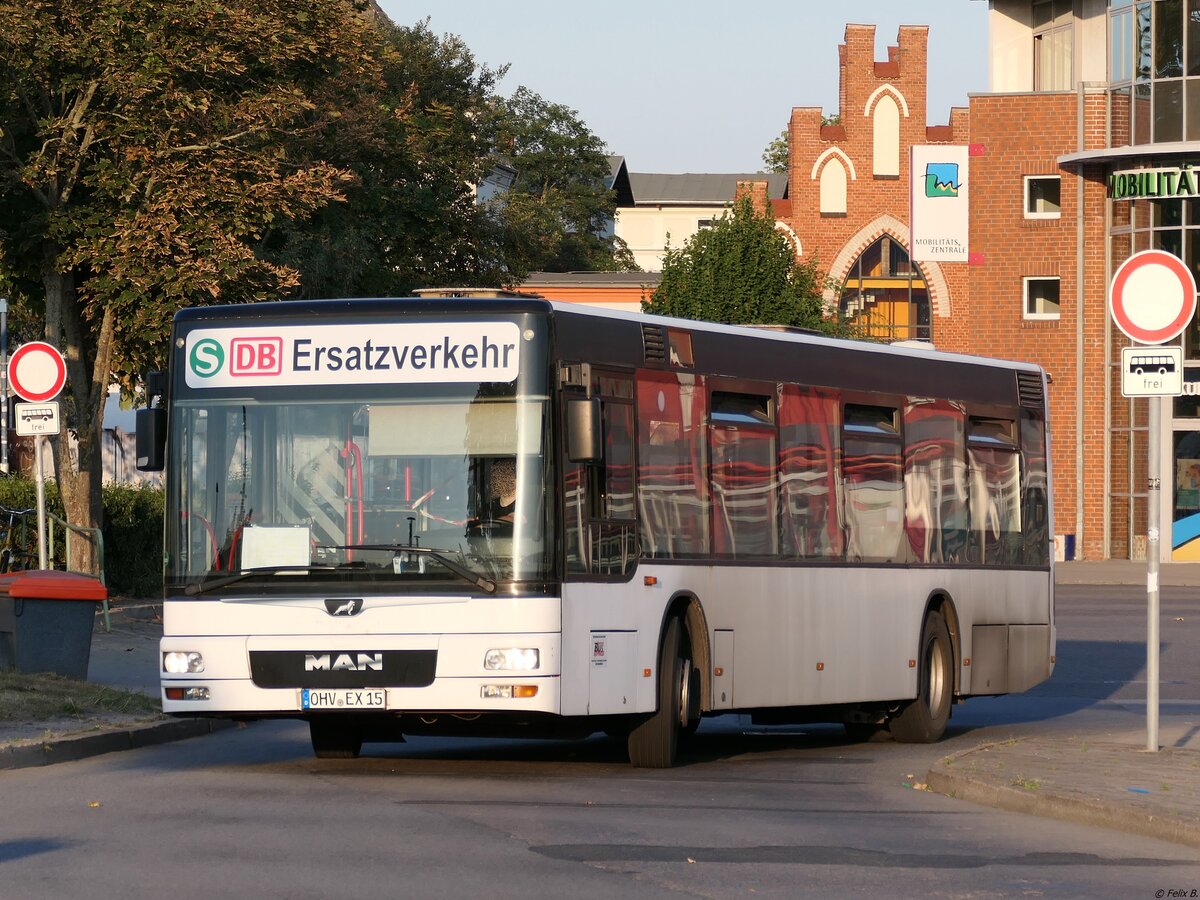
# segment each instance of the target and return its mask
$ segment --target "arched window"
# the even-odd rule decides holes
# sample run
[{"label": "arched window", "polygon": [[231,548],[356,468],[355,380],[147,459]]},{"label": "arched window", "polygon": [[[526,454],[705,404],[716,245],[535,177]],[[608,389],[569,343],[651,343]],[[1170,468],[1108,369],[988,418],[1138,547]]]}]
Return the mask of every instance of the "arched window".
[{"label": "arched window", "polygon": [[840,160],[830,157],[821,169],[820,178],[820,211],[822,215],[834,215],[845,216],[847,209],[847,175],[846,168]]},{"label": "arched window", "polygon": [[900,110],[894,98],[884,93],[878,98],[873,115],[873,174],[880,177],[894,178],[899,176],[900,135]]},{"label": "arched window", "polygon": [[884,235],[868,247],[853,264],[844,283],[840,300],[840,310],[848,326],[863,336],[889,341],[912,340],[931,340],[930,304],[927,286],[921,273],[911,262],[907,250],[891,236]]}]

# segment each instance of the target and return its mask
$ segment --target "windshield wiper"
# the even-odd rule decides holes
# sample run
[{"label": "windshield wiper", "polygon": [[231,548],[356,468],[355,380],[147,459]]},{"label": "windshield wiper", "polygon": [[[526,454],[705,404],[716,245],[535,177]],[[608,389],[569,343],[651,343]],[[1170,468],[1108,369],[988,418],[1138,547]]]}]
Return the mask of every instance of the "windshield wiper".
[{"label": "windshield wiper", "polygon": [[321,565],[275,565],[269,566],[257,567],[207,581],[189,584],[184,588],[184,593],[192,596],[239,582],[257,576],[294,572],[307,573],[319,571],[332,571],[345,570],[349,568],[345,566]]},{"label": "windshield wiper", "polygon": [[353,550],[374,550],[427,555],[441,564],[452,573],[489,593],[495,593],[496,584],[468,567],[458,563],[449,555],[450,551],[403,544],[354,544],[352,545],[336,545],[324,549]]}]

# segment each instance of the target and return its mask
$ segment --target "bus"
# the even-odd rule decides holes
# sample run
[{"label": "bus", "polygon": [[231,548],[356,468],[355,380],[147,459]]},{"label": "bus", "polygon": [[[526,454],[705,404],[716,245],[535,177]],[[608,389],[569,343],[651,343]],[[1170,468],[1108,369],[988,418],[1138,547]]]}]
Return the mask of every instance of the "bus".
[{"label": "bus", "polygon": [[888,733],[899,742],[941,739],[955,702],[1025,690],[1050,676],[1055,660],[1051,496],[1045,372],[1034,365],[754,327],[732,327],[526,298],[291,301],[182,310],[174,317],[168,372],[147,376],[148,407],[138,412],[138,467],[166,471],[162,704],[170,715],[304,719],[317,757],[356,758],[365,743],[428,735],[582,738],[601,731],[625,742],[635,767],[670,767],[703,718],[738,712],[758,723],[841,723],[852,740]]}]

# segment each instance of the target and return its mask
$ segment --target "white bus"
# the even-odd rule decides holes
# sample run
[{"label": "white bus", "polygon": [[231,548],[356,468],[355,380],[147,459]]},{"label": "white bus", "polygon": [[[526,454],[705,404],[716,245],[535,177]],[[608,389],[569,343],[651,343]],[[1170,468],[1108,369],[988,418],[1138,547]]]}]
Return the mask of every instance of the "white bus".
[{"label": "white bus", "polygon": [[147,383],[153,407],[139,412],[138,464],[167,471],[162,702],[170,715],[305,719],[320,757],[357,757],[364,743],[427,734],[583,737],[598,731],[625,737],[634,766],[667,767],[704,716],[740,711],[763,723],[838,722],[859,739],[885,729],[901,741],[937,741],[957,700],[1027,689],[1051,675],[1055,650],[1045,375],[1037,366],[793,333],[601,311],[529,299],[369,299],[197,308],[175,316],[168,376]]}]

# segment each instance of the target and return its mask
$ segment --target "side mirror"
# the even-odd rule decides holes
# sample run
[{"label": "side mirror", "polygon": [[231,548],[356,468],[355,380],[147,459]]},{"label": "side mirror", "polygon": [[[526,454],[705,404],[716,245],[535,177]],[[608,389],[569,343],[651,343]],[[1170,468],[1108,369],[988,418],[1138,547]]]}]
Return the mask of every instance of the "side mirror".
[{"label": "side mirror", "polygon": [[165,463],[165,448],[167,432],[167,414],[164,408],[149,408],[136,410],[136,429],[135,450],[136,468],[141,471],[162,471]]},{"label": "side mirror", "polygon": [[600,401],[594,398],[567,401],[567,450],[568,458],[571,462],[586,463],[595,463],[601,461],[603,456]]}]

